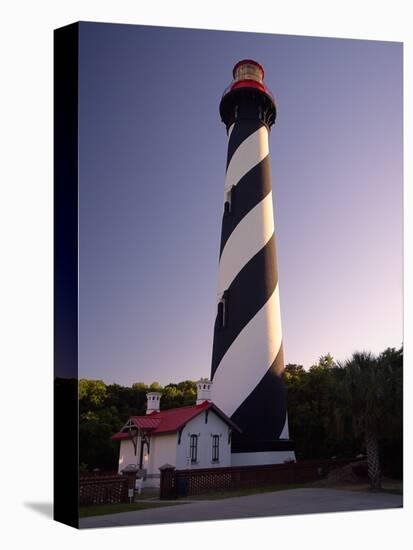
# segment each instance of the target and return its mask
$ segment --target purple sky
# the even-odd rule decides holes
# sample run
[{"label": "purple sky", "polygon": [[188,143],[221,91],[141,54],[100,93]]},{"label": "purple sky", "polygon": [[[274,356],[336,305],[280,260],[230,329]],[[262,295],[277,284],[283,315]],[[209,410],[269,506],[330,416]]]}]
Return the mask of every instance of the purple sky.
[{"label": "purple sky", "polygon": [[401,43],[84,23],[80,32],[80,322],[79,361],[80,376],[128,385],[136,381],[169,383],[209,375],[216,302],[219,248],[227,138],[217,110],[222,92],[230,82],[232,67],[241,58],[253,58],[264,65],[267,85],[277,98],[278,117],[270,137],[270,146],[285,360],[309,366],[329,351],[339,361],[360,348],[376,352],[402,343],[402,47]]}]

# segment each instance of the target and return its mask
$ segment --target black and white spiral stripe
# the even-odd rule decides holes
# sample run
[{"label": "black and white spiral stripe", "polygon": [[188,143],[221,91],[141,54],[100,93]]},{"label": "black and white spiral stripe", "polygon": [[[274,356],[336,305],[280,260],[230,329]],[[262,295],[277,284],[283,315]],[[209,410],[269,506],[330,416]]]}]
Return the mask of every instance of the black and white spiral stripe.
[{"label": "black and white spiral stripe", "polygon": [[230,196],[231,207],[223,215],[219,271],[218,300],[225,298],[225,323],[223,327],[218,315],[215,325],[212,364],[212,376],[214,384],[214,402],[228,414],[242,428],[244,441],[260,441],[265,448],[264,442],[288,436],[286,417],[286,400],[281,375],[284,368],[277,269],[276,262],[274,226],[267,126],[258,120],[242,119],[232,125],[229,130],[228,154],[225,184],[225,200]]}]

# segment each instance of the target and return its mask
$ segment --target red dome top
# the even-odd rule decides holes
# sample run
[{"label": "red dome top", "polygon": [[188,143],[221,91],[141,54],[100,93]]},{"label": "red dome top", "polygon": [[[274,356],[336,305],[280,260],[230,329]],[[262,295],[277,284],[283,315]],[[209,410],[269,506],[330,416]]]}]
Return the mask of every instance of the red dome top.
[{"label": "red dome top", "polygon": [[263,80],[264,78],[264,70],[261,64],[251,59],[244,59],[235,64],[233,71],[233,80],[229,86],[224,90],[224,95],[233,90],[241,88],[254,88],[266,93],[273,98],[272,94],[265,85]]},{"label": "red dome top", "polygon": [[233,71],[233,79],[229,86],[225,89],[221,99],[219,108],[221,119],[226,126],[227,131],[234,122],[238,119],[255,118],[267,126],[269,130],[274,123],[276,118],[276,112],[275,99],[271,92],[266,86],[264,82],[264,70],[261,64],[251,59],[244,59],[235,64]]}]

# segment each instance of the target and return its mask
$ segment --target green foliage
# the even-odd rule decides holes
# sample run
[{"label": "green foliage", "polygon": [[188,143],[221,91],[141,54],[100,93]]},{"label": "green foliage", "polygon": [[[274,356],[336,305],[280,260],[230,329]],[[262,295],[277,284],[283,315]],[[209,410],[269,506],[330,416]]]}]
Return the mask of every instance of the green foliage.
[{"label": "green foliage", "polygon": [[106,394],[106,386],[104,382],[100,380],[89,380],[81,379],[79,382],[79,399],[91,406],[100,406],[104,401]]},{"label": "green foliage", "polygon": [[300,365],[287,365],[284,374],[288,396],[288,409],[290,436],[295,442],[297,458],[308,459],[339,457],[352,457],[365,452],[364,437],[367,422],[377,430],[382,467],[385,474],[394,477],[402,477],[402,435],[403,373],[403,349],[388,348],[376,359],[367,353],[354,354],[350,360],[339,365],[330,354],[320,357],[319,361],[307,371]]},{"label": "green foliage", "polygon": [[320,357],[318,365],[321,368],[327,369],[331,368],[335,368],[337,366],[335,361],[330,353],[327,353],[329,354]]},{"label": "green foliage", "polygon": [[[393,448],[395,452],[391,463],[400,466],[392,469],[393,476],[399,469],[401,473],[402,448],[400,431],[400,445],[397,449],[397,432],[401,429],[402,423],[401,409],[402,399],[402,350],[387,349],[378,357],[374,357],[370,352],[356,352],[341,366],[344,374],[341,386],[343,398],[338,408],[342,410],[350,409],[352,416],[352,422],[354,434],[364,438],[371,487],[378,489],[381,485],[381,479],[383,458],[383,449]],[[383,462],[389,464],[387,455]]]},{"label": "green foliage", "polygon": [[290,436],[294,440],[297,458],[305,459],[322,458],[329,458],[333,456],[349,456],[354,455],[358,448],[358,442],[351,438],[342,437],[342,433],[338,434],[338,427],[341,421],[335,413],[335,403],[337,398],[338,386],[341,375],[332,357],[328,355],[320,358],[319,362],[307,371],[300,365],[286,365],[284,376],[287,388],[288,400],[288,412]]},{"label": "green foliage", "polygon": [[138,391],[145,391],[145,393],[148,389],[148,386],[143,382],[137,382],[132,384],[132,389]]},{"label": "green foliage", "polygon": [[379,355],[378,361],[388,373],[385,397],[387,413],[380,440],[382,465],[383,469],[391,476],[397,478],[401,478],[403,474],[403,346],[399,349],[391,348],[387,349]]}]

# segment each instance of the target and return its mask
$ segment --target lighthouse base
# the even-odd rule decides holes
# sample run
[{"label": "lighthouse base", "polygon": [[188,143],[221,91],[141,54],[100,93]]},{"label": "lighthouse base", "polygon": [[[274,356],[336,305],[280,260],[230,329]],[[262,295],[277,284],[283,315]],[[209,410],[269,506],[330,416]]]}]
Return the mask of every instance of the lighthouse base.
[{"label": "lighthouse base", "polygon": [[231,453],[231,466],[245,466],[254,465],[275,464],[279,464],[296,460],[294,451],[290,450],[283,451],[274,451],[252,452]]}]

